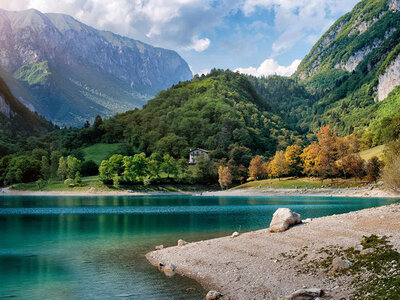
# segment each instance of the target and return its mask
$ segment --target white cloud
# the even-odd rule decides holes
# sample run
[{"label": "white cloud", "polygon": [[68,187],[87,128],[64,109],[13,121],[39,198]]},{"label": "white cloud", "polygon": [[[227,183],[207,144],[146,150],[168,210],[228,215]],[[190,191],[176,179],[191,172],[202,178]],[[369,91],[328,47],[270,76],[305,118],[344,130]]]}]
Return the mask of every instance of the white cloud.
[{"label": "white cloud", "polygon": [[331,26],[339,14],[343,14],[349,11],[359,0],[268,0],[245,0],[242,9],[245,15],[249,16],[261,8],[272,10],[275,14],[274,21],[274,27],[281,35],[275,40],[271,47],[276,55],[287,49],[292,48],[295,44],[301,40],[311,41],[315,41],[315,34],[319,36]]},{"label": "white cloud", "polygon": [[296,70],[301,61],[302,60],[295,60],[288,66],[282,66],[277,63],[274,59],[267,59],[257,68],[253,67],[245,68],[238,68],[234,70],[237,71],[241,73],[255,76],[259,77],[263,76],[274,75],[289,76],[293,74]]},{"label": "white cloud", "polygon": [[0,0],[0,7],[11,10],[18,10],[34,8],[44,12],[55,12],[69,14],[87,24],[100,29],[108,30],[140,40],[158,46],[176,49],[202,51],[206,50],[211,42],[207,35],[216,26],[223,23],[223,18],[240,5],[242,0],[222,0],[216,4],[214,0],[115,0],[59,0],[55,1],[41,0]]},{"label": "white cloud", "polygon": [[207,49],[210,45],[210,40],[207,38],[201,39],[197,39],[199,38],[195,37],[193,42],[192,45],[188,46],[187,49],[190,50],[192,49],[198,52],[201,52]]}]

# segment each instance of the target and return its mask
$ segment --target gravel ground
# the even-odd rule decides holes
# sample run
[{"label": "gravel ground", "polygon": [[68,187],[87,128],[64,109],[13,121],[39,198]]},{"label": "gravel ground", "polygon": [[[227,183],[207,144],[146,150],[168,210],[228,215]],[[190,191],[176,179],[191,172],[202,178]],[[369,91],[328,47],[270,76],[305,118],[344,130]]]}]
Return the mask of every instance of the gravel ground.
[{"label": "gravel ground", "polygon": [[207,289],[215,289],[224,295],[223,299],[279,299],[299,289],[306,288],[321,288],[328,294],[322,299],[347,299],[354,291],[350,284],[351,278],[344,276],[337,277],[322,271],[316,275],[308,272],[300,272],[307,264],[320,258],[320,250],[329,246],[354,247],[361,242],[363,236],[372,234],[389,236],[389,240],[396,250],[400,251],[400,204],[372,208],[345,214],[313,219],[291,228],[284,233],[270,233],[268,229],[245,233],[235,238],[227,237],[191,243],[180,247],[172,247],[148,253],[146,257],[156,267],[159,263],[176,265],[176,273],[195,279]]}]

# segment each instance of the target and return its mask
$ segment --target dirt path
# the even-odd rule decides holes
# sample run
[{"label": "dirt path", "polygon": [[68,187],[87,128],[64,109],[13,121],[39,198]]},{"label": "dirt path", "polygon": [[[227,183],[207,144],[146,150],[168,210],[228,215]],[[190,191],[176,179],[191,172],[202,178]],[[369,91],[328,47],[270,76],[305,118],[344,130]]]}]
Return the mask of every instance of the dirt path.
[{"label": "dirt path", "polygon": [[[226,237],[211,240],[192,243],[182,247],[172,247],[148,253],[146,257],[154,266],[160,262],[175,264],[177,273],[194,279],[201,283],[206,289],[216,289],[224,295],[224,299],[278,299],[304,287],[313,288],[320,288],[328,292],[330,299],[337,299],[346,298],[354,291],[348,279],[341,277],[337,278],[321,272],[318,276],[299,271],[311,262],[320,256],[319,252],[322,248],[332,245],[338,245],[345,248],[354,247],[359,244],[363,236],[373,234],[390,236],[389,240],[399,252],[400,248],[400,204],[391,205],[338,215],[314,219],[306,223],[294,227],[283,233],[270,233],[268,229],[245,233],[236,238]],[[283,258],[289,256],[293,255],[293,259]]]}]

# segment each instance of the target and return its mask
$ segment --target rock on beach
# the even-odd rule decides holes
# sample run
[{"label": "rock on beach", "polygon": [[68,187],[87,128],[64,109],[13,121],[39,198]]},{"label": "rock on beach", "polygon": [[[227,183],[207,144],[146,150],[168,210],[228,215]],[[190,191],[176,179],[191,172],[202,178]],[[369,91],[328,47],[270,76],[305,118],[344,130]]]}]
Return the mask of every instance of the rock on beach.
[{"label": "rock on beach", "polygon": [[278,208],[273,215],[273,216],[272,220],[270,224],[270,231],[273,232],[282,232],[288,229],[290,226],[301,223],[301,215],[297,213],[294,212],[288,208]]}]

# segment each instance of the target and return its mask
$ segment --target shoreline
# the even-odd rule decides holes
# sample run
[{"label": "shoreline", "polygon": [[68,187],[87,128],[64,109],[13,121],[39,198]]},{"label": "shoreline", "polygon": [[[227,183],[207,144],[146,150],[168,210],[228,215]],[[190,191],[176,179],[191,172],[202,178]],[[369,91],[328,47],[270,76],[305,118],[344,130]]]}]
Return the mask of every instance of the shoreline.
[{"label": "shoreline", "polygon": [[[186,245],[165,248],[147,253],[146,257],[153,266],[173,264],[177,274],[188,277],[197,281],[207,290],[216,290],[224,295],[223,299],[258,299],[281,299],[297,290],[308,288],[320,288],[328,294],[322,299],[346,299],[354,293],[356,288],[352,283],[353,275],[349,274],[337,276],[322,269],[321,262],[327,250],[333,254],[332,249],[346,249],[359,247],[363,237],[374,234],[380,236],[386,236],[396,251],[400,251],[400,204],[392,204],[385,206],[370,208],[343,214],[304,220],[302,224],[297,225],[282,233],[271,233],[268,228],[260,230],[243,233],[236,237],[227,236],[210,240],[191,242]],[[313,262],[316,267],[315,273],[310,272],[308,268]]]},{"label": "shoreline", "polygon": [[312,196],[319,197],[355,197],[378,198],[400,198],[400,195],[389,191],[378,188],[364,188],[330,188],[308,189],[292,189],[274,188],[262,189],[234,189],[223,191],[176,191],[172,192],[164,191],[133,191],[129,190],[117,191],[97,191],[93,190],[77,191],[32,191],[12,190],[8,188],[0,188],[0,196],[148,196],[181,195],[220,197],[275,197],[279,196],[294,197],[308,197]]}]

